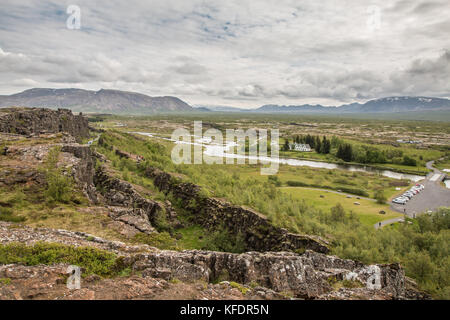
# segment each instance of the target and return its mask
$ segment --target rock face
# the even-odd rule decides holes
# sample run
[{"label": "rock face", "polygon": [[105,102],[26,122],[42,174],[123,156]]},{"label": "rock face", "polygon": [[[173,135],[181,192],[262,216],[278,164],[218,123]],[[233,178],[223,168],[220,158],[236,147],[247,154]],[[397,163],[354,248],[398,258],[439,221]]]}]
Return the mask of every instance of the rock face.
[{"label": "rock face", "polygon": [[83,138],[89,137],[89,131],[87,119],[81,115],[73,115],[71,111],[67,109],[63,109],[53,110],[41,108],[6,108],[4,109],[0,109],[0,132],[15,133],[24,135],[28,135],[44,133],[50,133],[67,132],[79,141]]},{"label": "rock face", "polygon": [[238,289],[225,282],[220,284],[192,283],[172,283],[163,279],[144,277],[136,275],[128,277],[122,277],[110,279],[102,279],[94,275],[82,279],[80,289],[76,290],[68,289],[66,283],[68,265],[46,266],[42,265],[36,266],[8,265],[0,266],[0,278],[7,279],[9,283],[0,285],[0,300],[116,300],[180,300],[184,299],[203,300],[237,300],[284,299],[282,295],[265,288],[249,291],[245,295]]},{"label": "rock face", "polygon": [[199,186],[189,183],[182,183],[168,173],[155,168],[149,168],[145,174],[154,180],[155,185],[162,191],[166,193],[170,192],[182,201],[184,208],[192,213],[195,218],[196,222],[209,229],[214,229],[219,227],[223,227],[233,234],[243,234],[247,250],[258,251],[281,251],[285,250],[296,251],[302,251],[307,249],[326,254],[329,250],[325,241],[317,237],[313,237],[304,235],[293,234],[282,228],[275,227],[261,214],[253,210],[233,205],[230,203],[219,199],[203,197]]},{"label": "rock face", "polygon": [[165,209],[157,202],[145,198],[138,193],[130,183],[121,180],[110,175],[102,168],[98,168],[95,172],[93,183],[95,184],[97,190],[102,196],[107,205],[117,207],[111,210],[110,217],[121,222],[131,225],[141,232],[147,233],[147,234],[155,231],[151,224],[155,224],[155,220],[158,213]]},{"label": "rock face", "polygon": [[404,284],[404,271],[398,264],[386,265],[365,265],[356,261],[341,259],[335,256],[329,256],[308,250],[302,255],[285,252],[249,252],[241,254],[193,250],[184,252],[166,251],[137,255],[132,258],[136,260],[133,265],[134,270],[140,271],[145,276],[164,278],[176,278],[182,281],[192,281],[201,280],[210,282],[220,280],[227,280],[245,284],[253,283],[273,290],[277,292],[288,292],[298,298],[314,299],[330,293],[334,290],[331,283],[345,280],[352,285],[357,296],[376,297],[386,299],[399,299],[404,298],[405,291]]},{"label": "rock face", "polygon": [[93,153],[89,147],[84,145],[74,144],[64,144],[61,148],[61,152],[69,153],[78,160],[72,166],[73,170],[72,170],[74,177],[78,184],[82,189],[85,193],[89,199],[91,199],[94,203],[97,202],[97,195],[96,190],[93,183],[93,178],[95,170],[95,158]]},{"label": "rock face", "polygon": [[[0,222],[0,243],[20,242],[30,245],[40,241],[54,242],[75,246],[88,246],[113,252],[123,257],[123,263],[130,266],[133,273],[139,274],[142,284],[156,282],[164,283],[168,280],[180,280],[187,289],[196,283],[204,283],[204,289],[221,288],[207,283],[219,282],[225,285],[231,281],[239,283],[250,292],[239,297],[248,299],[263,298],[281,299],[285,295],[296,298],[313,299],[425,299],[430,297],[408,288],[403,269],[397,264],[389,264],[366,265],[357,261],[342,259],[308,250],[301,255],[290,252],[248,252],[240,254],[195,250],[177,251],[159,250],[146,245],[130,246],[118,241],[110,241],[86,233],[44,228],[32,228],[4,222]],[[128,299],[150,299],[155,296],[148,291],[139,289],[132,294],[128,291],[136,288],[132,283],[136,276],[95,281],[100,286],[93,286],[88,279],[83,280],[81,290],[61,293],[65,286],[58,287],[55,278],[47,279],[48,275],[53,274],[52,267],[59,271],[53,275],[63,278],[66,267],[52,266],[33,266],[7,265],[0,267],[0,277],[11,279],[11,285],[0,286],[0,298],[10,299],[42,297],[64,297],[79,294],[82,299]],[[115,296],[107,295],[108,287],[118,291]],[[175,298],[174,292],[167,292],[165,298]],[[227,298],[218,294],[207,297]],[[90,296],[84,296],[85,290],[89,291]],[[343,284],[339,288],[334,284]]]}]

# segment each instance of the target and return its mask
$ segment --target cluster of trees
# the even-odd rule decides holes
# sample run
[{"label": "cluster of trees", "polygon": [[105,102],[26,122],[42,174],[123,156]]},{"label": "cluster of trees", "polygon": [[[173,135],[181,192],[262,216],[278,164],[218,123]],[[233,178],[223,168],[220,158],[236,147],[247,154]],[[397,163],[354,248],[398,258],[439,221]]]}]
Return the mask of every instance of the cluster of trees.
[{"label": "cluster of trees", "polygon": [[354,157],[353,152],[352,145],[347,143],[343,144],[340,144],[337,151],[336,156],[337,157],[347,162],[352,161]]},{"label": "cluster of trees", "polygon": [[369,146],[361,146],[353,145],[350,143],[340,143],[337,148],[336,157],[343,160],[347,162],[352,161],[360,163],[377,163],[381,164],[391,162],[391,163],[400,164],[411,166],[417,166],[417,162],[415,159],[403,154],[402,150],[381,150],[375,147]]},{"label": "cluster of trees", "polygon": [[[381,149],[377,147],[357,144],[346,141],[335,136],[332,136],[329,140],[325,135],[322,139],[318,136],[308,134],[306,135],[297,135],[293,138],[292,143],[307,144],[318,153],[325,154],[333,154],[338,158],[346,162],[355,161],[353,162],[368,164],[379,164],[390,163],[411,166],[417,166],[417,160],[407,155],[404,155],[402,150],[390,149]],[[291,142],[287,138],[282,148],[283,151],[288,151]],[[421,161],[424,158],[420,157]]]},{"label": "cluster of trees", "polygon": [[[331,150],[331,144],[332,146],[331,140],[327,139],[326,135],[325,137],[324,135],[322,139],[318,136],[313,136],[309,134],[305,136],[301,135],[297,135],[293,140],[294,143],[303,144],[307,144],[318,153],[327,154],[329,154]],[[283,148],[285,151],[289,150],[289,139],[286,139]]]}]

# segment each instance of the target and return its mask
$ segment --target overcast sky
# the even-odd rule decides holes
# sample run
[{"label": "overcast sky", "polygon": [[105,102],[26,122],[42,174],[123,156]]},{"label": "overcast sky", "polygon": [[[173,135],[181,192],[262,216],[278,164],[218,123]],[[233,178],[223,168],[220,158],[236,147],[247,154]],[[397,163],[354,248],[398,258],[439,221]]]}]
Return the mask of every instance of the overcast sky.
[{"label": "overcast sky", "polygon": [[[241,107],[256,107],[267,103],[288,104],[318,103],[333,105],[395,95],[414,95],[450,97],[450,1],[388,1],[332,0],[202,1],[179,0],[175,1],[122,1],[0,0],[0,94],[10,94],[34,87],[101,89],[108,88],[141,92],[152,96],[169,95],[177,96],[190,104],[229,105]],[[77,5],[81,10],[81,29],[67,28],[68,5]]]}]

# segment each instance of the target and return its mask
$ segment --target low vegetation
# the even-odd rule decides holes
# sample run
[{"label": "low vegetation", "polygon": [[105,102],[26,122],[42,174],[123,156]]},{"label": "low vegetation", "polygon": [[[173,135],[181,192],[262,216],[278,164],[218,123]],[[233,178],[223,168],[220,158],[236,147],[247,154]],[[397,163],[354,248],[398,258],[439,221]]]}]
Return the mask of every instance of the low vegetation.
[{"label": "low vegetation", "polygon": [[91,274],[95,274],[105,277],[110,277],[118,275],[124,269],[128,267],[124,264],[122,259],[117,257],[114,253],[90,247],[76,247],[54,243],[39,242],[33,245],[29,246],[22,243],[16,243],[0,244],[0,264],[21,264],[31,266],[42,264],[47,265],[62,264],[77,265],[83,269],[82,275],[86,276]]}]

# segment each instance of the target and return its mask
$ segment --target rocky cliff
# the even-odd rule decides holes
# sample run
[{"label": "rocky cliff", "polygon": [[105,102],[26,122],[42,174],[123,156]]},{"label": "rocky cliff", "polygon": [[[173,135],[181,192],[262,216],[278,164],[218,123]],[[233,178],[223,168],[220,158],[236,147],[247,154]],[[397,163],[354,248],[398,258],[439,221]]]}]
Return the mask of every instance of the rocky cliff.
[{"label": "rocky cliff", "polygon": [[261,214],[253,210],[239,206],[234,205],[224,200],[202,196],[200,187],[191,183],[185,183],[181,182],[170,174],[155,168],[147,168],[146,175],[154,180],[155,185],[162,191],[166,193],[172,193],[174,196],[182,201],[184,209],[190,211],[196,222],[205,227],[213,230],[219,227],[223,227],[233,234],[240,234],[244,236],[247,251],[248,250],[261,251],[278,251],[287,250],[300,252],[307,249],[322,253],[326,253],[329,251],[327,242],[317,237],[289,233],[286,229],[273,226],[267,218]]},{"label": "rocky cliff", "polygon": [[67,109],[62,109],[54,110],[42,108],[4,108],[0,110],[0,132],[19,134],[28,136],[33,134],[67,132],[79,141],[83,138],[89,137],[89,132],[88,121],[83,115],[73,115],[71,111]]},{"label": "rocky cliff", "polygon": [[[232,296],[222,296],[232,281],[239,283],[241,290],[235,293],[242,299],[282,299],[287,297],[305,299],[401,299],[428,298],[407,286],[403,269],[397,264],[387,264],[366,265],[357,261],[342,259],[308,250],[301,254],[289,252],[248,252],[240,254],[195,250],[178,251],[160,250],[145,245],[131,246],[121,242],[107,240],[87,233],[45,228],[31,228],[17,225],[13,227],[10,223],[0,222],[0,238],[2,243],[20,242],[29,245],[42,241],[58,243],[74,246],[86,246],[109,251],[123,257],[123,263],[130,266],[132,273],[141,275],[105,280],[96,277],[96,285],[88,278],[82,280],[82,290],[69,291],[62,280],[68,266],[28,266],[14,265],[0,266],[0,277],[11,279],[12,284],[8,286],[0,286],[0,299],[15,299],[19,296],[24,299],[56,297],[69,300],[75,295],[82,299],[155,299],[159,297],[173,298],[168,291],[168,283],[182,282],[186,289],[191,288],[196,284],[203,283],[201,293],[210,299],[237,298]],[[106,294],[111,287],[115,288],[114,294]],[[154,286],[154,282],[163,283],[165,286]],[[40,273],[43,277],[29,277]],[[218,281],[220,285],[212,285]]]}]

